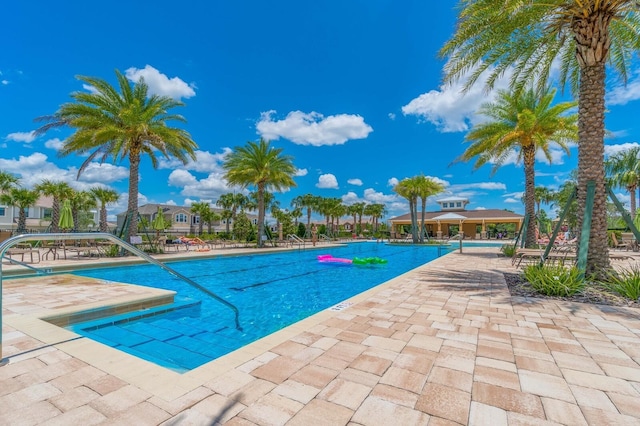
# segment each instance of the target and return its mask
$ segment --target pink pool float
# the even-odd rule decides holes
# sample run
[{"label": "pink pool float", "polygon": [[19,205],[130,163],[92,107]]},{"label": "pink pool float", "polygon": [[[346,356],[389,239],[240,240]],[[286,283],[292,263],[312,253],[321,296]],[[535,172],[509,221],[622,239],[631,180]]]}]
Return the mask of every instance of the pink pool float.
[{"label": "pink pool float", "polygon": [[350,259],[342,258],[338,258],[334,257],[330,254],[324,254],[326,255],[321,255],[317,256],[318,262],[323,263],[338,264],[342,264],[344,265],[348,264],[352,264],[352,260]]}]

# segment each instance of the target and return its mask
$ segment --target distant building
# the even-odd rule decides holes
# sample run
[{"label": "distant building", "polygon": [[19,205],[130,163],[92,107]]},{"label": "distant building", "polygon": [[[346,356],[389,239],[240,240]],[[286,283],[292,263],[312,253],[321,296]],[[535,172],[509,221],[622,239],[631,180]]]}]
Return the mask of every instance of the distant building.
[{"label": "distant building", "polygon": [[[160,207],[163,213],[165,220],[171,225],[165,231],[166,233],[178,235],[197,234],[199,230],[200,216],[191,212],[190,206],[180,206],[160,204],[146,204],[138,207],[139,216],[145,219],[149,227],[147,231],[152,232],[151,224],[158,214],[158,208]],[[212,225],[212,233],[226,232],[227,220],[217,220]],[[121,230],[124,224],[127,212],[117,213],[117,229]],[[250,221],[255,225],[257,224],[257,215],[251,214],[245,212]],[[233,219],[229,219],[229,229],[233,230]],[[205,222],[203,225],[203,232],[208,232],[208,226]],[[221,213],[223,209],[215,208],[210,209],[215,212]]]},{"label": "distant building", "polygon": [[[34,206],[28,208],[26,212],[26,227],[28,232],[41,232],[48,231],[51,224],[53,199],[51,197],[41,196]],[[0,230],[15,231],[18,225],[19,212],[20,208],[0,204]],[[99,221],[99,210],[91,210],[90,212],[92,223],[90,226],[91,229],[96,229]]]},{"label": "distant building", "polygon": [[[496,209],[476,210],[466,211],[466,205],[470,203],[467,198],[455,197],[449,197],[437,201],[441,207],[440,211],[425,212],[425,227],[430,237],[447,238],[462,232],[465,238],[480,239],[494,238],[497,236],[488,234],[488,225],[507,224],[514,224],[516,232],[520,231],[525,216],[508,211]],[[401,238],[410,232],[411,222],[410,213],[389,219],[392,238]],[[421,213],[418,209],[418,225],[421,220]]]}]

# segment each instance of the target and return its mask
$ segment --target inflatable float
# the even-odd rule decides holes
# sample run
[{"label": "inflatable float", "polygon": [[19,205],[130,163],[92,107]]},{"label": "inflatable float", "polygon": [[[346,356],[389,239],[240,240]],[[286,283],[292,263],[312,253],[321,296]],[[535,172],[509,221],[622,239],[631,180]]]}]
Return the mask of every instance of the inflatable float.
[{"label": "inflatable float", "polygon": [[317,256],[318,262],[322,263],[341,264],[352,264],[352,260],[351,259],[341,258],[336,258],[329,254],[325,254],[327,255],[321,255]]},{"label": "inflatable float", "polygon": [[377,257],[373,257],[361,258],[355,257],[352,261],[353,264],[358,265],[367,265],[386,264],[388,260]]}]

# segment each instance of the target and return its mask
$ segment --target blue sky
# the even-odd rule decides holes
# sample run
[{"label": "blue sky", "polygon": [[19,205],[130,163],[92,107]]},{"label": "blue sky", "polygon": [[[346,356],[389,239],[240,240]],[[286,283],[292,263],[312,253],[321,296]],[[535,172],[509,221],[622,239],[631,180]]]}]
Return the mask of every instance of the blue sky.
[{"label": "blue sky", "polygon": [[[276,197],[285,208],[293,197],[307,193],[340,198],[347,204],[362,201],[387,204],[387,218],[409,211],[406,203],[391,190],[396,181],[422,173],[443,182],[447,191],[440,196],[462,196],[470,198],[468,209],[506,208],[522,214],[523,166],[511,162],[492,175],[490,165],[473,172],[471,163],[449,164],[465,150],[464,134],[482,118],[474,114],[481,103],[493,98],[479,86],[463,97],[459,85],[443,86],[441,80],[443,63],[436,53],[455,28],[454,2],[392,1],[387,0],[302,2],[298,1],[186,2],[155,1],[55,2],[38,0],[33,2],[10,2],[4,6],[3,51],[0,60],[0,169],[18,175],[28,188],[44,179],[65,180],[79,190],[103,184],[122,192],[120,203],[109,208],[110,217],[126,209],[128,163],[93,165],[76,181],[77,169],[85,159],[75,156],[60,158],[56,153],[70,130],[56,130],[35,138],[32,132],[38,125],[33,118],[54,113],[73,91],[87,90],[75,75],[96,76],[116,84],[114,70],[119,69],[133,81],[143,76],[153,92],[182,100],[187,106],[174,110],[187,118],[186,128],[199,146],[197,162],[185,165],[164,159],[155,171],[146,157],[141,164],[140,203],[190,204],[195,201],[214,201],[230,190],[222,178],[221,161],[232,148],[264,137],[293,157],[299,171],[295,188]],[[612,78],[607,93],[607,154],[637,143],[640,131],[637,118],[640,79],[635,68],[625,88]],[[577,165],[576,147],[569,156],[556,149],[554,163],[536,162],[536,184],[556,189]],[[618,190],[621,200],[628,202],[628,194]],[[427,208],[438,209],[433,199]],[[556,100],[568,99],[568,92]]]}]

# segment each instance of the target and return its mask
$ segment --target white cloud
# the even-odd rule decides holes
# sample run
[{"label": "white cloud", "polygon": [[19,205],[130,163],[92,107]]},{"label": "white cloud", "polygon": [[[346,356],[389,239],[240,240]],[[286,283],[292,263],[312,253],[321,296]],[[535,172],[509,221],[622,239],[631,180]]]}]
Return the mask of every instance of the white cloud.
[{"label": "white cloud", "polygon": [[46,141],[45,140],[44,146],[47,148],[52,149],[56,151],[58,151],[63,147],[64,143],[65,142],[57,138],[53,138]]},{"label": "white cloud", "polygon": [[636,73],[635,78],[627,82],[627,85],[619,84],[607,91],[605,98],[607,106],[624,105],[635,100],[640,99],[640,73]]},{"label": "white cloud", "polygon": [[137,82],[142,77],[149,88],[149,94],[155,94],[163,96],[168,96],[174,99],[187,98],[195,96],[194,86],[186,83],[178,77],[169,78],[150,65],[146,65],[143,69],[139,69],[132,67],[125,71],[125,75],[130,81]]},{"label": "white cloud", "polygon": [[349,191],[341,197],[343,204],[347,205],[351,205],[361,201],[357,194],[353,191]]},{"label": "white cloud", "polygon": [[126,167],[114,165],[109,163],[90,162],[80,176],[78,180],[82,182],[88,182],[95,183],[93,182],[109,183],[128,179],[129,175],[129,171]]},{"label": "white cloud", "polygon": [[627,143],[611,145],[605,145],[604,148],[604,152],[606,157],[611,156],[619,153],[625,151],[629,150],[636,147],[640,146],[640,144],[636,143],[637,142],[633,142],[631,143]]},{"label": "white cloud", "polygon": [[324,174],[319,176],[318,182],[315,186],[319,188],[332,189],[337,189],[339,188],[338,183],[336,177],[332,174]]},{"label": "white cloud", "polygon": [[159,159],[158,169],[184,169],[204,173],[223,173],[221,165],[224,161],[227,155],[233,151],[229,147],[222,148],[222,152],[216,153],[211,153],[207,151],[195,150],[196,161],[189,160],[186,165],[173,157],[169,158],[163,157]]},{"label": "white cloud", "polygon": [[6,140],[18,142],[31,143],[37,137],[34,131],[30,131],[32,132],[17,132],[11,133],[6,136]]},{"label": "white cloud", "polygon": [[188,171],[183,169],[178,169],[171,172],[168,179],[168,185],[181,188],[180,194],[189,197],[196,197],[200,199],[212,199],[217,200],[223,194],[235,189],[239,190],[241,189],[229,186],[221,173],[210,173],[207,177],[200,180]]},{"label": "white cloud", "polygon": [[486,208],[484,207],[478,206],[480,207],[477,207],[473,210],[486,210]]},{"label": "white cloud", "polygon": [[435,125],[438,130],[443,133],[468,131],[471,125],[483,121],[482,117],[474,114],[482,103],[493,101],[497,89],[507,89],[511,70],[507,70],[503,76],[495,82],[494,90],[488,93],[484,91],[484,87],[488,76],[493,69],[491,68],[483,73],[478,80],[467,92],[463,93],[463,88],[466,78],[462,78],[457,82],[447,85],[440,86],[439,90],[432,90],[417,97],[401,108],[404,115],[415,115]]},{"label": "white cloud", "polygon": [[170,199],[172,200],[169,200],[163,203],[164,204],[168,205],[177,206],[177,204],[174,200]]},{"label": "white cloud", "polygon": [[370,203],[377,204],[384,204],[394,202],[398,200],[398,196],[394,194],[383,194],[385,193],[375,191],[372,187],[364,190],[364,197],[365,201]]},{"label": "white cloud", "polygon": [[356,186],[362,186],[363,184],[362,180],[357,178],[353,178],[355,179],[348,179],[347,182],[348,184]]},{"label": "white cloud", "polygon": [[399,180],[397,178],[393,177],[387,180],[387,186],[394,187],[399,183]]},{"label": "white cloud", "polygon": [[342,114],[325,117],[321,114],[316,112],[306,113],[299,111],[289,112],[285,119],[275,121],[271,119],[275,111],[262,112],[261,117],[256,126],[258,134],[267,139],[274,140],[282,137],[300,145],[322,146],[327,145],[341,145],[349,140],[366,138],[373,129],[365,123],[363,117],[358,115]]},{"label": "white cloud", "polygon": [[396,118],[396,114],[394,113],[389,113],[388,116],[391,120],[395,120]]},{"label": "white cloud", "polygon": [[502,201],[505,203],[513,203],[511,204],[517,203],[521,204],[522,202],[522,200],[520,199],[510,198],[506,198]]},{"label": "white cloud", "polygon": [[8,85],[10,82],[8,80],[4,79],[0,82],[4,85]]},{"label": "white cloud", "polygon": [[298,177],[306,176],[308,174],[308,170],[306,168],[304,169],[296,169],[296,171],[295,176]]}]

